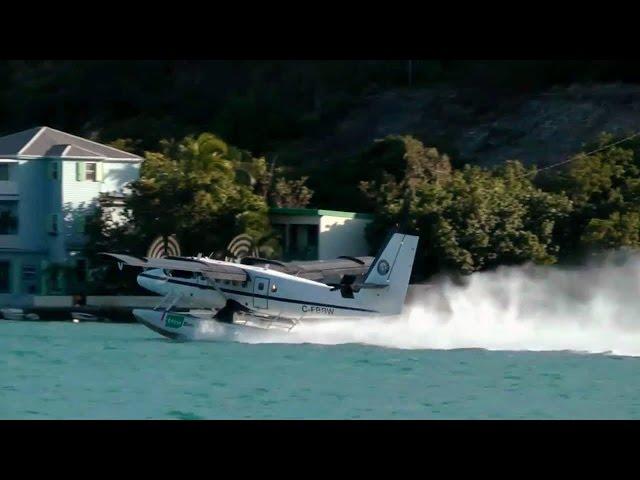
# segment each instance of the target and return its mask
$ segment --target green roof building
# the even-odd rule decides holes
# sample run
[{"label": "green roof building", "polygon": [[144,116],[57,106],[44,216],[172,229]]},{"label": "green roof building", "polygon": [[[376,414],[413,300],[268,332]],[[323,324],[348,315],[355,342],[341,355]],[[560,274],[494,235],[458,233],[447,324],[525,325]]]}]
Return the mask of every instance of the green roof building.
[{"label": "green roof building", "polygon": [[298,208],[271,208],[270,213],[271,222],[274,228],[278,230],[283,240],[283,260],[320,260],[333,259],[343,255],[352,256],[365,256],[370,254],[369,248],[365,234],[365,228],[373,219],[373,215],[360,213],[316,209]]}]

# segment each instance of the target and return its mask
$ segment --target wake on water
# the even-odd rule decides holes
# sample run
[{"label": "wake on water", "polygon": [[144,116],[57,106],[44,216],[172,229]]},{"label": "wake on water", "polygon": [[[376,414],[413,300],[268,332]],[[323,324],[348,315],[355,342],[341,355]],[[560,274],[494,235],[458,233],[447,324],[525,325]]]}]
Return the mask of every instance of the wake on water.
[{"label": "wake on water", "polygon": [[250,343],[302,343],[333,344],[356,343],[404,349],[439,349],[482,348],[492,350],[524,350],[543,351],[562,350],[635,356],[640,356],[640,256],[617,252],[586,266],[572,269],[540,266],[504,267],[495,271],[470,275],[465,286],[457,285],[447,278],[428,284],[411,286],[403,315],[393,318],[368,318],[302,323],[288,333],[279,331],[239,332],[234,340]]}]

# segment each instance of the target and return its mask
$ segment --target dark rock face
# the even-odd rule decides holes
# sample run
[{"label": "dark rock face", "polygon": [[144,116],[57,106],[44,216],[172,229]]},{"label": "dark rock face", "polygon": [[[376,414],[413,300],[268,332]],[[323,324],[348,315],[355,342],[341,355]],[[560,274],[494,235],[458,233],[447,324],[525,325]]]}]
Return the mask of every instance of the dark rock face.
[{"label": "dark rock face", "polygon": [[304,146],[304,162],[332,162],[354,155],[371,145],[374,140],[396,134],[412,134],[429,146],[435,146],[452,156],[454,163],[471,163],[490,166],[515,158],[527,164],[546,165],[563,160],[577,152],[602,132],[617,134],[632,133],[640,126],[640,86],[617,83],[558,87],[536,94],[510,94],[471,88],[456,90],[446,87],[406,90],[391,90],[368,97],[349,112],[319,138],[308,138],[301,142]]}]

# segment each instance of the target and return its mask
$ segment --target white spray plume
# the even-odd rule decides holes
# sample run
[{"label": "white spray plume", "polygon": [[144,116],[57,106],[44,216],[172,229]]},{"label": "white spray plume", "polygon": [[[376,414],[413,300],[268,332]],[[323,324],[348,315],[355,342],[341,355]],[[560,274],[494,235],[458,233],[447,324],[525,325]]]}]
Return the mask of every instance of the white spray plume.
[{"label": "white spray plume", "polygon": [[411,285],[404,314],[394,318],[368,318],[301,323],[290,332],[241,332],[234,339],[250,343],[306,343],[329,344],[357,343],[404,349],[437,349],[480,348],[492,350],[522,350],[545,351],[560,350],[640,356],[640,256],[618,252],[589,265],[578,268],[542,267],[535,266],[503,267],[495,271],[471,275],[463,287],[445,278],[426,285]]}]

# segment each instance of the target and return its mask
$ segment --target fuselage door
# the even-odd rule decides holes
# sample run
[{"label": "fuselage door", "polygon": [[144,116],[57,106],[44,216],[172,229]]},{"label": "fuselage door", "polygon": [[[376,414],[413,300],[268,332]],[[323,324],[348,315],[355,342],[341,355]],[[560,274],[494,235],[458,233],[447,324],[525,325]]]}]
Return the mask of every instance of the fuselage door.
[{"label": "fuselage door", "polygon": [[253,292],[255,296],[253,298],[253,304],[254,308],[267,309],[268,307],[268,298],[270,287],[270,279],[263,277],[255,277],[253,284]]}]

